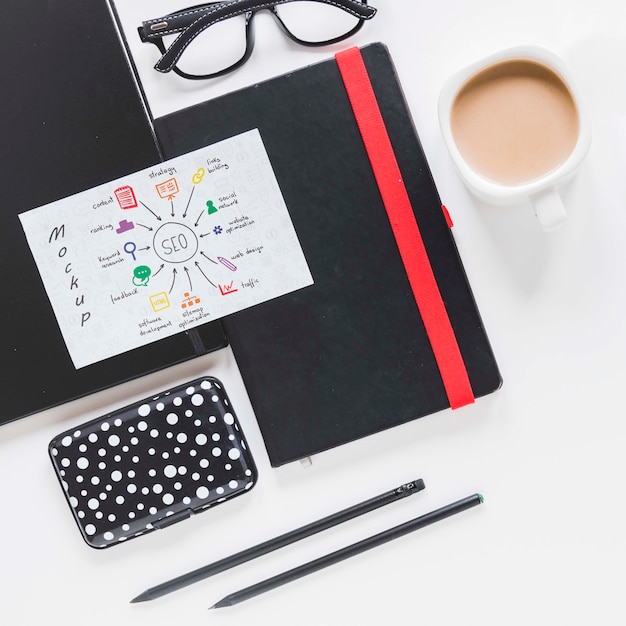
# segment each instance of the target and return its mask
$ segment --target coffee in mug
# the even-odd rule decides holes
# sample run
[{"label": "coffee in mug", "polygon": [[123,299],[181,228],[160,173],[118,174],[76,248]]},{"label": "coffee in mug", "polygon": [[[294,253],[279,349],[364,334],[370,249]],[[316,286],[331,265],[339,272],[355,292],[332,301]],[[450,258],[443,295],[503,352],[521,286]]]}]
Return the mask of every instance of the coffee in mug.
[{"label": "coffee in mug", "polygon": [[440,101],[440,121],[448,147],[466,183],[481,198],[494,204],[509,204],[525,197],[530,200],[543,227],[548,231],[561,224],[565,218],[565,211],[555,186],[574,173],[588,148],[590,135],[588,119],[582,108],[581,100],[560,60],[549,51],[536,47],[525,47],[504,51],[468,68],[454,77],[443,91]]}]

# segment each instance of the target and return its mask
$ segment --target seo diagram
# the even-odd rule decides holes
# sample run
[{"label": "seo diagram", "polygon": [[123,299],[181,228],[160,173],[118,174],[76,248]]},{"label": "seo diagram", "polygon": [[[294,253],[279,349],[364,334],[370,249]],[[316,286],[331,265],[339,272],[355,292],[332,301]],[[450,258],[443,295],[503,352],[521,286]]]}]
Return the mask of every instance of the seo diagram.
[{"label": "seo diagram", "polygon": [[258,130],[251,131],[20,215],[21,222],[74,365],[79,368],[307,286],[313,281]]}]

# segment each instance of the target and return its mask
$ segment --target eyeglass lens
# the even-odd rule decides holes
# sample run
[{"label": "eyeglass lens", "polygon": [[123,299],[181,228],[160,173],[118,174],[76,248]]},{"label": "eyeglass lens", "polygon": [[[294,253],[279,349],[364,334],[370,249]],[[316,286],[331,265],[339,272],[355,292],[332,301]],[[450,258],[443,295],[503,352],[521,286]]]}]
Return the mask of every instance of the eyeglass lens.
[{"label": "eyeglass lens", "polygon": [[[246,15],[237,15],[212,25],[194,39],[190,43],[177,62],[177,66],[181,71],[191,75],[203,75],[217,73],[236,64],[244,57],[246,50]],[[164,42],[167,47],[176,36],[164,37]]]},{"label": "eyeglass lens", "polygon": [[278,5],[275,9],[284,26],[296,39],[309,43],[321,43],[341,37],[349,33],[360,23],[359,18],[332,5],[311,1],[303,1]]}]

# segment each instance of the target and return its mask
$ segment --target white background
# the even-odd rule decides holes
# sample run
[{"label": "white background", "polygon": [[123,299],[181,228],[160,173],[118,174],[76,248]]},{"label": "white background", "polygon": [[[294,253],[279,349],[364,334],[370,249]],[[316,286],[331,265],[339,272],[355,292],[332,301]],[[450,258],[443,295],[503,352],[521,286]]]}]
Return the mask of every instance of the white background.
[{"label": "white background", "polygon": [[[0,428],[1,555],[0,600],[2,623],[28,626],[52,620],[69,625],[271,624],[281,626],[407,624],[439,625],[626,624],[624,599],[626,438],[623,397],[626,368],[626,285],[622,275],[626,260],[626,4],[619,0],[441,0],[437,2],[373,0],[380,12],[352,41],[323,50],[298,49],[283,36],[269,14],[258,14],[256,52],[243,69],[225,78],[199,84],[155,73],[154,47],[140,44],[135,31],[140,22],[183,6],[167,0],[118,0],[118,6],[153,114],[157,116],[324,59],[347,45],[383,41],[392,54],[441,196],[455,222],[454,234],[505,381],[501,390],[467,408],[439,413],[318,455],[307,469],[298,463],[271,469],[242,381],[228,349]],[[47,457],[47,443],[56,434],[113,409],[207,372],[223,380],[246,432],[261,476],[251,493],[181,523],[105,551],[90,549],[80,538]],[[444,146],[437,119],[437,97],[448,76],[471,61],[504,47],[528,43],[545,45],[563,57],[585,93],[593,116],[593,145],[580,173],[564,194],[570,217],[564,228],[549,234],[541,233],[529,206],[495,209],[475,201],[463,187]],[[424,492],[248,564],[149,603],[129,604],[129,599],[151,586],[420,476],[428,486]],[[483,505],[235,607],[207,612],[208,607],[228,593],[479,490],[486,497]]]}]

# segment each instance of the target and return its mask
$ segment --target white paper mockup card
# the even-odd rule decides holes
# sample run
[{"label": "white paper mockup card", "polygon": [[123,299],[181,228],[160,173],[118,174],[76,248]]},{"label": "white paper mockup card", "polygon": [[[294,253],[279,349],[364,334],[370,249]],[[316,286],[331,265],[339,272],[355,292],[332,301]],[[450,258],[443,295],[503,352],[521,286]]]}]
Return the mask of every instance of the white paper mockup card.
[{"label": "white paper mockup card", "polygon": [[22,225],[73,363],[80,368],[313,284],[313,280],[258,130],[253,130],[59,201],[20,214]]}]

